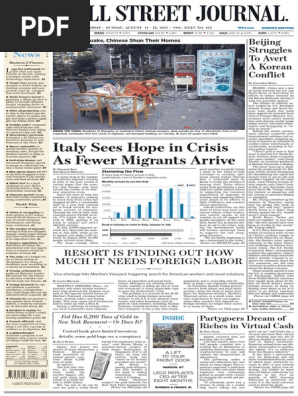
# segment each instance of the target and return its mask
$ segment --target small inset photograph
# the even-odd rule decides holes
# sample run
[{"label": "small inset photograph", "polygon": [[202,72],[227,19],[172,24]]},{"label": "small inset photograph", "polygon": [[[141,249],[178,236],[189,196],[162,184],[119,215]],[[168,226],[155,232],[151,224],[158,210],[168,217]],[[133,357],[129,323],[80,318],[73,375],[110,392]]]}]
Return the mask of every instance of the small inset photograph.
[{"label": "small inset photograph", "polygon": [[107,44],[93,45],[84,52],[54,52],[53,57],[53,130],[72,130],[127,131],[136,129],[149,131],[168,130],[214,130],[245,130],[245,44],[218,44],[161,45],[141,44]]},{"label": "small inset photograph", "polygon": [[153,348],[194,348],[194,323],[153,323]]}]

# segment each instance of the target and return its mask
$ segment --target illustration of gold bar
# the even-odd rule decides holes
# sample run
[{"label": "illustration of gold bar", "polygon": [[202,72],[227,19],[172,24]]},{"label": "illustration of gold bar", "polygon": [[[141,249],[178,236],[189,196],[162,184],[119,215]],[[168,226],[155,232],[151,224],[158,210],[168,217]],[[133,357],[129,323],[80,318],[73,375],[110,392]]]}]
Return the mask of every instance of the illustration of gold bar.
[{"label": "illustration of gold bar", "polygon": [[111,354],[102,352],[96,352],[94,358],[90,373],[90,377],[93,379],[102,380],[104,377],[106,373],[108,366],[110,362]]}]

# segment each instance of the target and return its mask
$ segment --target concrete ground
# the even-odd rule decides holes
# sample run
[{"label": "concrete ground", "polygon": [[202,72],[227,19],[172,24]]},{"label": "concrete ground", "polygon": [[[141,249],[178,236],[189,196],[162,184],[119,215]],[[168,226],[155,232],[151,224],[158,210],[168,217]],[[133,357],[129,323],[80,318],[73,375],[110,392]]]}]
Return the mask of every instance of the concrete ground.
[{"label": "concrete ground", "polygon": [[[244,106],[237,101],[230,100],[233,98],[211,96],[200,100],[187,100],[188,95],[180,86],[178,91],[175,95],[175,100],[173,99],[174,93],[171,85],[166,85],[165,89],[168,96],[163,102],[160,96],[155,98],[156,106],[155,111],[151,106],[147,121],[144,118],[144,113],[139,113],[139,126],[138,130],[181,130],[185,129],[206,130],[243,130],[245,127],[245,117]],[[85,117],[78,116],[77,124],[74,123],[73,114],[73,109],[70,97],[70,94],[80,92],[75,81],[69,81],[67,82],[54,82],[53,91],[53,126],[55,130],[68,130],[72,129],[95,130],[131,130],[135,129],[134,124],[133,115],[113,115],[113,126],[109,128],[107,109],[103,110],[103,114],[104,124],[100,123],[98,116],[96,112],[87,112]],[[87,82],[87,88],[90,89],[94,82]],[[193,97],[196,97],[195,90],[189,90]]]}]

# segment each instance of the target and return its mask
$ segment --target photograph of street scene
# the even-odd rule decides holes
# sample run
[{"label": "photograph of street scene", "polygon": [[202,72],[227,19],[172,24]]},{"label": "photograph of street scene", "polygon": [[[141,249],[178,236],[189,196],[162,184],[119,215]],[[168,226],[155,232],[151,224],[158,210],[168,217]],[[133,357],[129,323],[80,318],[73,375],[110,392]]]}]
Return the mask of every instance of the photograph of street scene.
[{"label": "photograph of street scene", "polygon": [[245,130],[245,46],[241,44],[220,44],[158,45],[128,44],[101,44],[93,45],[84,52],[55,52],[53,60],[53,122],[54,130],[145,130],[149,131],[168,130]]},{"label": "photograph of street scene", "polygon": [[194,323],[153,323],[153,348],[194,348]]}]

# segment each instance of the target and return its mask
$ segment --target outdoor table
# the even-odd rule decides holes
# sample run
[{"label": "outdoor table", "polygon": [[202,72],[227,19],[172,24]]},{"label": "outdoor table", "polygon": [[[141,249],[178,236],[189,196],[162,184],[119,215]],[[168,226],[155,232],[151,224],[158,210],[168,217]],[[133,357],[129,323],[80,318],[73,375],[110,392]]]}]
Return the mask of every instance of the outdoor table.
[{"label": "outdoor table", "polygon": [[191,76],[175,76],[174,79],[173,83],[175,87],[175,91],[177,91],[178,85],[185,85],[186,87],[186,92],[188,92],[188,86],[191,85],[192,87],[193,83],[193,80]]}]

